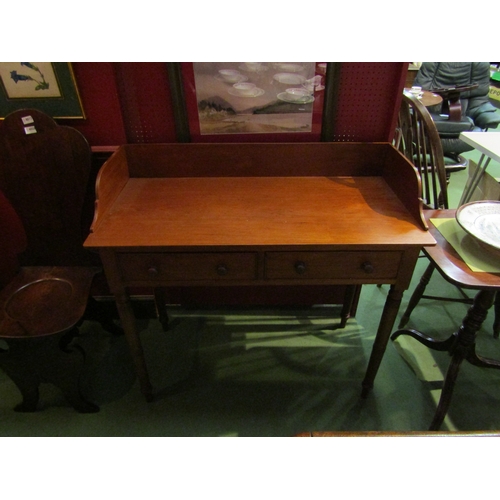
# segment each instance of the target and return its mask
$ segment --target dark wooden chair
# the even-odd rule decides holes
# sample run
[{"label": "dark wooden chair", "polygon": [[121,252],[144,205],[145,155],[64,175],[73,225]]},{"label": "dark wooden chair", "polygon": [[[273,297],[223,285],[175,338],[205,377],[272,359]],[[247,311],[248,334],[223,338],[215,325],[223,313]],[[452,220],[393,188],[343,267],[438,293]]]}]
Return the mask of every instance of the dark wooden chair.
[{"label": "dark wooden chair", "polygon": [[443,151],[440,138],[434,123],[428,111],[418,98],[409,94],[403,94],[398,120],[396,139],[396,146],[418,170],[422,183],[423,201],[425,208],[448,208],[447,182]]},{"label": "dark wooden chair", "polygon": [[[87,140],[75,129],[57,125],[52,118],[34,109],[12,112],[0,126],[0,241],[2,256],[6,256],[0,269],[0,337],[8,347],[0,352],[0,366],[20,389],[24,401],[15,409],[22,411],[36,411],[39,397],[38,390],[40,382],[50,382],[58,386],[75,409],[82,412],[98,411],[98,407],[84,399],[80,394],[79,381],[85,354],[71,341],[78,332],[78,326],[88,311],[96,312],[90,292],[93,279],[100,270],[98,260],[82,247],[87,230],[82,222],[82,211],[89,178],[91,154]],[[119,333],[119,329],[108,315],[92,317],[113,333]]]},{"label": "dark wooden chair", "polygon": [[[447,184],[447,177],[440,138],[435,125],[429,113],[416,97],[404,94],[398,121],[397,136],[399,150],[412,162],[419,171],[422,181],[425,209],[448,209]],[[451,301],[472,304],[473,300],[461,287],[456,286],[462,297],[450,297],[424,294],[435,270],[435,266],[431,259],[409,301],[408,305],[399,322],[399,329],[403,328],[408,322],[413,311],[422,299]],[[500,295],[496,305],[497,314],[493,327],[493,335],[498,338],[500,330]]]},{"label": "dark wooden chair", "polygon": [[[397,137],[397,147],[414,165],[420,173],[422,185],[424,208],[448,209],[447,181],[441,140],[434,123],[428,111],[416,97],[412,95],[403,94],[400,111],[398,116]],[[444,300],[446,298],[423,295],[435,269],[431,261],[421,278],[420,282],[411,297],[408,305],[399,323],[399,328],[403,328],[408,322],[412,312],[422,298],[427,298]]]},{"label": "dark wooden chair", "polygon": [[[423,252],[429,263],[417,286],[401,319],[398,330],[390,337],[393,341],[401,335],[408,335],[431,349],[449,352],[452,357],[445,380],[440,400],[429,430],[434,431],[439,429],[448,410],[460,365],[464,359],[477,366],[500,368],[500,362],[477,355],[475,349],[475,336],[494,301],[496,291],[500,289],[500,275],[485,273],[473,273],[452,247],[432,224],[429,219],[439,217],[455,217],[455,210],[448,210],[447,182],[440,137],[434,123],[425,107],[413,96],[404,95],[399,116],[396,138],[398,148],[415,166],[420,172],[424,196],[425,214],[430,230],[437,242],[436,247],[424,247]],[[472,304],[459,329],[444,341],[437,341],[416,330],[403,328],[409,320],[411,313],[423,297],[438,300],[453,300]],[[463,299],[454,299],[444,296],[431,296],[423,294],[435,270],[447,281],[457,287],[463,293]],[[466,295],[463,289],[479,291],[473,299]],[[498,321],[494,322],[494,334],[498,335]]]},{"label": "dark wooden chair", "polygon": [[[419,174],[422,186],[422,201],[425,208],[433,208],[437,209],[448,208],[447,177],[440,137],[429,113],[426,108],[416,96],[404,93],[402,98],[395,135],[394,145],[415,167]],[[400,328],[408,321],[411,313],[421,299],[434,270],[430,263],[424,275],[426,283],[414,293],[410,300],[410,304],[404,314],[400,324]]]}]

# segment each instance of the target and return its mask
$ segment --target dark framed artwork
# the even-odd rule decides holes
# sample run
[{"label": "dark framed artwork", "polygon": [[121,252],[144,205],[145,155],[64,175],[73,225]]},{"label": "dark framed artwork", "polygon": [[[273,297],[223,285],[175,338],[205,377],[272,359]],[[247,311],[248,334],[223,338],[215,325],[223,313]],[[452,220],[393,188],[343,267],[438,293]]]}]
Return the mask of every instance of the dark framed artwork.
[{"label": "dark framed artwork", "polygon": [[182,85],[182,92],[188,124],[190,140],[202,142],[215,140],[228,141],[249,140],[254,141],[281,140],[314,141],[319,140],[321,135],[327,64],[310,62],[260,63],[210,63],[181,63]]},{"label": "dark framed artwork", "polygon": [[0,62],[0,120],[10,113],[21,108],[36,108],[54,118],[75,119],[85,119],[84,112],[71,64],[66,62],[61,63],[47,62]]}]

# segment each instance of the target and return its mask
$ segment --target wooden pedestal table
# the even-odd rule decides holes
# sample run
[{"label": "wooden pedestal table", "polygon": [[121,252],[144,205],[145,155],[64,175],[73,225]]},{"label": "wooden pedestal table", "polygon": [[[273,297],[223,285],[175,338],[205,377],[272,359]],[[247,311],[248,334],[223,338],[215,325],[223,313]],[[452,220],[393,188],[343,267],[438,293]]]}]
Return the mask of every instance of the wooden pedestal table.
[{"label": "wooden pedestal table", "polygon": [[[462,288],[478,290],[472,305],[457,331],[442,341],[434,339],[417,330],[409,329],[403,329],[396,331],[390,339],[394,340],[401,335],[408,335],[433,350],[449,352],[451,356],[450,363],[445,378],[439,403],[429,429],[433,431],[439,429],[449,408],[453,391],[461,363],[465,360],[474,365],[481,367],[500,368],[500,361],[483,357],[477,354],[475,348],[475,338],[491,307],[496,293],[500,288],[500,273],[480,272],[471,271],[469,267],[452,246],[434,226],[430,224],[430,230],[437,241],[437,245],[424,249],[426,255],[443,277],[449,282]],[[429,220],[435,218],[455,218],[455,210],[430,210],[425,212],[425,217]]]}]

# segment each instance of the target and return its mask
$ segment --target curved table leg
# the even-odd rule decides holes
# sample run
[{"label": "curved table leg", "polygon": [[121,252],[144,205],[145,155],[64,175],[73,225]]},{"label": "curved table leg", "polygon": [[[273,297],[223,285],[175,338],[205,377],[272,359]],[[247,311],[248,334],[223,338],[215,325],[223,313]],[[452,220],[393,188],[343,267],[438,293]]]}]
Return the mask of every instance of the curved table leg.
[{"label": "curved table leg", "polygon": [[438,351],[450,351],[456,339],[454,335],[445,340],[437,340],[427,336],[421,332],[416,330],[410,329],[401,329],[391,334],[391,340],[393,341],[397,339],[400,335],[407,335],[413,338],[418,341],[425,346],[431,349]]},{"label": "curved table leg", "polygon": [[463,359],[462,355],[457,354],[453,355],[446,374],[439,402],[429,428],[430,431],[439,430],[443,422],[449,407],[455,384],[460,366]]},{"label": "curved table leg", "polygon": [[481,290],[476,295],[472,305],[469,309],[458,331],[445,341],[437,341],[419,332],[412,330],[400,330],[391,335],[392,340],[403,334],[407,334],[429,348],[440,351],[448,351],[452,356],[445,378],[440,400],[429,430],[438,430],[442,423],[449,407],[454,387],[460,366],[464,359],[476,366],[500,368],[500,362],[498,361],[478,356],[475,351],[475,337],[477,332],[486,318],[488,311],[494,303],[495,292],[490,290]]}]

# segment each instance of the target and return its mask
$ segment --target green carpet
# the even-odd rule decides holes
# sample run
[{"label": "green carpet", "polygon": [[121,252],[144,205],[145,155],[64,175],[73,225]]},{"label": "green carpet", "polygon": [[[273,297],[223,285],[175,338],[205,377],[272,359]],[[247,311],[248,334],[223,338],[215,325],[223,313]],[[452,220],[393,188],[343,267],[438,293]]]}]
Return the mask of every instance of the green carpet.
[{"label": "green carpet", "polygon": [[[333,430],[338,431],[425,431],[432,418],[447,357],[441,353],[440,365],[436,367],[435,354],[412,344],[412,339],[390,343],[375,382],[375,388],[366,400],[360,398],[361,382],[364,376],[375,332],[369,331],[352,318],[345,329],[337,328],[340,308],[319,306],[302,310],[266,308],[214,310],[170,308],[171,329],[164,333],[155,319],[138,321],[151,379],[156,394],[154,402],[146,403],[141,396],[124,337],[109,337],[94,323],[84,323],[79,341],[88,354],[82,386],[85,397],[101,406],[100,413],[82,415],[73,410],[54,386],[42,385],[40,411],[33,414],[16,414],[11,408],[21,399],[17,389],[7,377],[0,378],[0,435],[8,436],[292,436],[305,431]],[[490,384],[484,387],[484,370],[474,368],[462,379],[443,430],[494,429],[500,419],[489,420],[489,411],[477,420],[459,418],[458,426],[454,414],[470,404],[470,400],[463,402],[463,388],[474,386],[474,398],[485,398],[490,388],[492,401],[500,394]],[[385,290],[368,286],[366,291],[378,294],[377,303],[384,300]],[[364,293],[364,301],[375,301]]]}]

